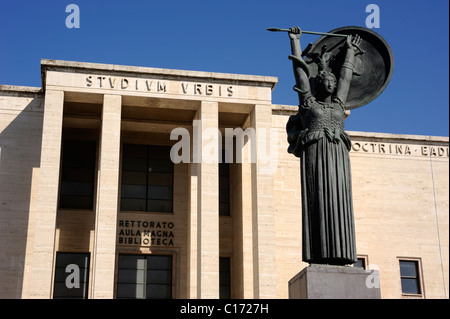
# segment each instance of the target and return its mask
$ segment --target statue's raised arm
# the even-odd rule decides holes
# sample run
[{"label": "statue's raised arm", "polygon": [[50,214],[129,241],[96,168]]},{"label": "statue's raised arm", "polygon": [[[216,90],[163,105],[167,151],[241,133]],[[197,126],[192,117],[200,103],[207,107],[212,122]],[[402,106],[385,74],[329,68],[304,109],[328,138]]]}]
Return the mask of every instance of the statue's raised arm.
[{"label": "statue's raised arm", "polygon": [[336,95],[336,96],[344,106],[347,100],[348,94],[353,76],[353,74],[355,67],[355,55],[360,52],[362,52],[359,46],[362,40],[359,35],[353,36],[348,35],[346,43],[346,52],[343,64],[340,73]]},{"label": "statue's raised arm", "polygon": [[302,104],[304,99],[307,95],[311,94],[309,79],[310,74],[308,66],[302,57],[302,52],[300,42],[300,38],[302,33],[300,27],[291,27],[289,32],[289,36],[291,44],[291,54],[288,58],[293,61],[294,76],[296,81],[296,85],[294,87],[294,91],[298,92],[300,105]]}]

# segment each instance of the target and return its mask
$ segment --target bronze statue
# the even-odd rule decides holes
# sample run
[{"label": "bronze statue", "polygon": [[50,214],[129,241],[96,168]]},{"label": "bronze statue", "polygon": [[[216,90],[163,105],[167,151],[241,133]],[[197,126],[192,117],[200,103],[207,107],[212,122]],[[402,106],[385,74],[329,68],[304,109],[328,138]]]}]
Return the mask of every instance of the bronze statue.
[{"label": "bronze statue", "polygon": [[324,35],[314,45],[310,43],[303,53],[299,41],[303,31],[298,26],[288,29],[269,28],[269,31],[287,31],[291,42],[291,55],[296,83],[294,89],[299,95],[299,107],[298,114],[290,117],[286,127],[289,145],[288,152],[300,158],[302,196],[303,260],[308,263],[339,265],[346,265],[355,263],[357,259],[356,250],[350,161],[349,154],[351,147],[350,137],[344,130],[344,123],[350,109],[365,105],[381,94],[389,82],[393,68],[393,57],[389,46],[378,34],[365,28],[357,27],[345,27],[324,33],[305,31],[303,33]]},{"label": "bronze statue", "polygon": [[320,70],[314,80],[315,90],[314,96],[310,87],[309,68],[303,59],[299,40],[302,34],[299,27],[290,28],[289,36],[291,40],[292,54],[289,58],[293,61],[294,72],[296,83],[294,90],[298,92],[300,104],[298,114],[290,117],[286,127],[289,145],[288,151],[301,159],[302,209],[303,237],[303,261],[310,263],[341,265],[352,264],[358,259],[356,255],[351,176],[349,154],[351,143],[349,136],[344,130],[344,123],[346,116],[345,106],[353,73],[356,53],[360,52],[359,45],[362,39],[358,36],[348,36],[345,45],[345,55],[338,80],[328,66],[332,56],[323,50],[320,55],[313,57]]}]

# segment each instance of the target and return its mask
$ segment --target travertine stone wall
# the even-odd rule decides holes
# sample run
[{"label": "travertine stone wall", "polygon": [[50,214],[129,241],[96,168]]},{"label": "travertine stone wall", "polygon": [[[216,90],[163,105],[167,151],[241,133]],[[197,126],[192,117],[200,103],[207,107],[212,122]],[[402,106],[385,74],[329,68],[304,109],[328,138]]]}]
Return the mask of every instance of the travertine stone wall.
[{"label": "travertine stone wall", "polygon": [[34,232],[33,232],[35,208],[33,204],[37,198],[38,182],[40,162],[44,99],[38,88],[4,86],[0,92],[0,243],[0,279],[1,285],[0,298],[21,298],[23,293],[28,295],[29,289],[28,279],[30,274],[27,265],[31,260],[33,255],[30,248],[34,246]]}]

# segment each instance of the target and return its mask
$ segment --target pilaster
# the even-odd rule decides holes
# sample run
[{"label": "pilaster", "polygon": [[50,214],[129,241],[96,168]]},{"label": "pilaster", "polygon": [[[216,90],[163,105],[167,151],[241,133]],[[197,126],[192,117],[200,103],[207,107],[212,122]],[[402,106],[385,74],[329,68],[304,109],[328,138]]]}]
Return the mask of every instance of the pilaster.
[{"label": "pilaster", "polygon": [[113,298],[114,290],[115,256],[116,248],[116,234],[118,207],[119,183],[120,146],[121,126],[121,95],[104,95],[99,153],[99,163],[95,230],[94,249],[92,273],[92,289],[91,298]]},{"label": "pilaster", "polygon": [[252,164],[252,217],[253,239],[253,272],[254,298],[260,299],[267,298],[276,298],[277,292],[276,284],[275,239],[275,216],[273,180],[274,173],[273,166],[277,159],[271,158],[274,154],[270,154],[271,147],[271,143],[277,143],[271,139],[272,115],[271,105],[255,105],[251,118],[252,127],[256,130],[256,159]]},{"label": "pilaster", "polygon": [[190,226],[191,230],[190,245],[190,266],[191,294],[196,290],[196,297],[201,299],[210,298],[219,298],[219,222],[218,191],[219,187],[218,178],[219,140],[218,119],[218,102],[202,102],[197,115],[198,120],[194,121],[193,159],[194,163],[191,164],[191,207]]},{"label": "pilaster", "polygon": [[52,291],[55,236],[56,217],[57,211],[59,181],[62,131],[64,92],[57,90],[46,90],[45,98],[41,153],[39,186],[39,190],[34,233],[34,246],[30,272],[30,289],[29,298],[51,298]]}]

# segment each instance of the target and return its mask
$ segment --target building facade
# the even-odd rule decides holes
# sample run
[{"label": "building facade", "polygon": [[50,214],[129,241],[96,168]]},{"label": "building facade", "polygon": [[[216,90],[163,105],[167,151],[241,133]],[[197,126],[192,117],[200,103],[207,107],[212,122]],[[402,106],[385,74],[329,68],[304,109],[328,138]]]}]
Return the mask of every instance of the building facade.
[{"label": "building facade", "polygon": [[[41,60],[42,88],[0,85],[0,298],[288,298],[288,281],[308,265],[301,261],[301,201],[299,160],[287,152],[285,125],[289,116],[296,113],[297,106],[272,105],[271,94],[278,80],[274,77],[213,73],[48,60]],[[349,132],[352,139],[351,161],[357,249],[360,267],[379,270],[381,281],[367,284],[380,285],[382,298],[448,298],[449,246],[449,138],[441,137]]]}]

